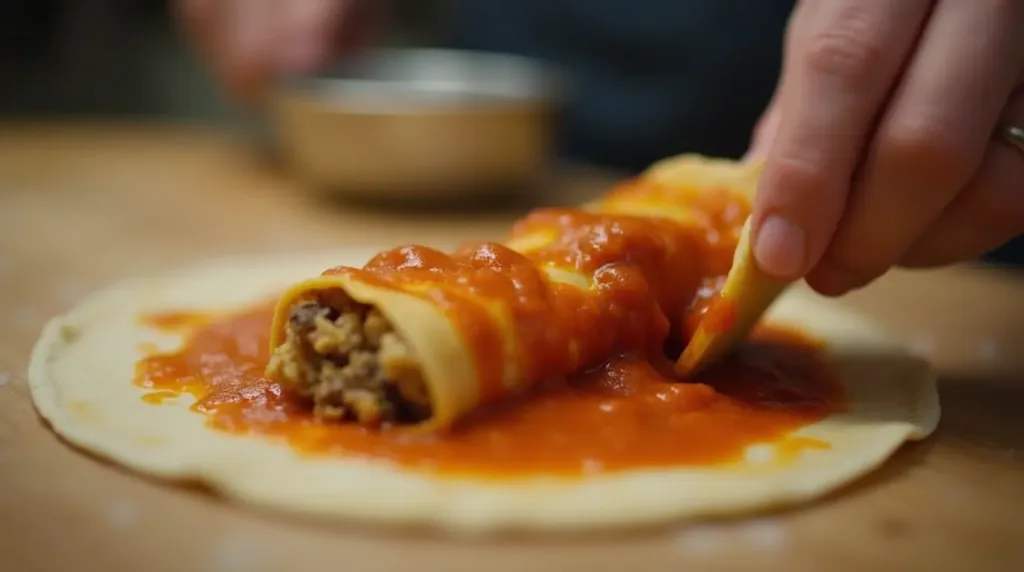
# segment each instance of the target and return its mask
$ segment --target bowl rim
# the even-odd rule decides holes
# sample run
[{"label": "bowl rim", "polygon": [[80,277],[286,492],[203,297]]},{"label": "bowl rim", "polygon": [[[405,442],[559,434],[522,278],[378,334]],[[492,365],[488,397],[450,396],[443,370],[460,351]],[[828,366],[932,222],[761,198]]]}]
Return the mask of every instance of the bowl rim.
[{"label": "bowl rim", "polygon": [[[366,49],[329,65],[319,72],[290,74],[280,77],[275,88],[276,96],[292,100],[316,101],[326,107],[348,112],[389,113],[417,113],[456,109],[461,111],[535,107],[558,107],[568,98],[568,75],[559,65],[536,58],[500,52],[442,48],[408,48],[378,47]],[[347,74],[346,66],[373,65],[377,58],[405,63],[431,59],[459,66],[472,72],[490,73],[498,66],[513,70],[518,76],[510,80],[518,90],[488,90],[470,80],[434,80],[375,77],[370,74]]]}]

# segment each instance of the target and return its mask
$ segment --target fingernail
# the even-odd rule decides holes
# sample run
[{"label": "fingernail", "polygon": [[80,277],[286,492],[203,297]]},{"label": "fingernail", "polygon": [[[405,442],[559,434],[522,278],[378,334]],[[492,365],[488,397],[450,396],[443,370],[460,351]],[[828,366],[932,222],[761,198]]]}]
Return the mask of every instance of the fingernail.
[{"label": "fingernail", "polygon": [[778,277],[790,278],[797,277],[803,269],[806,259],[806,236],[804,230],[797,225],[779,215],[771,215],[763,222],[758,233],[754,248],[754,256],[759,266],[763,271]]}]

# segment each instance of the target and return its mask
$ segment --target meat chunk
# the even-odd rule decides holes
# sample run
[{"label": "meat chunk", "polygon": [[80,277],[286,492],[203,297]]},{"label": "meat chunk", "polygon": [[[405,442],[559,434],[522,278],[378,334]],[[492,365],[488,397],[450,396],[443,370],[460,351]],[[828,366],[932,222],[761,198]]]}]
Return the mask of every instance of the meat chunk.
[{"label": "meat chunk", "polygon": [[370,424],[418,422],[430,416],[430,400],[416,356],[383,315],[374,308],[353,303],[337,293],[328,293],[313,300],[304,301],[292,307],[284,342],[275,349],[267,369],[268,375],[292,387],[301,395],[311,400],[314,414],[319,417]]}]

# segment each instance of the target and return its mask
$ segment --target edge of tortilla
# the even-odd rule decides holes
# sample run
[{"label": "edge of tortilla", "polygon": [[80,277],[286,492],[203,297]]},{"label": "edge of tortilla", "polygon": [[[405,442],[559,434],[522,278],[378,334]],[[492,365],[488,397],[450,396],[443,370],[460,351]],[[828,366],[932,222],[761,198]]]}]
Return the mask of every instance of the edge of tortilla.
[{"label": "edge of tortilla", "polygon": [[[916,358],[862,317],[795,290],[783,296],[769,314],[770,321],[797,324],[824,339],[841,370],[851,409],[799,430],[796,435],[827,440],[831,449],[809,451],[789,465],[763,467],[744,461],[732,466],[649,469],[598,475],[584,479],[539,477],[507,481],[441,476],[401,469],[384,462],[351,457],[306,457],[273,440],[225,434],[208,428],[203,415],[190,411],[187,396],[163,406],[148,405],[139,398],[146,391],[133,385],[130,376],[139,344],[156,335],[133,319],[139,312],[167,309],[222,307],[226,310],[260,300],[315,270],[347,259],[357,266],[368,251],[356,250],[307,258],[305,266],[288,257],[222,260],[158,278],[124,282],[87,298],[72,310],[49,321],[33,350],[29,372],[30,393],[38,411],[65,440],[137,471],[164,479],[200,481],[233,501],[303,515],[402,525],[428,525],[448,530],[479,533],[503,530],[573,531],[639,526],[700,517],[733,515],[809,501],[869,473],[891,456],[905,441],[922,439],[934,431],[941,415],[934,373],[925,361]],[[233,286],[245,284],[244,296]]]}]

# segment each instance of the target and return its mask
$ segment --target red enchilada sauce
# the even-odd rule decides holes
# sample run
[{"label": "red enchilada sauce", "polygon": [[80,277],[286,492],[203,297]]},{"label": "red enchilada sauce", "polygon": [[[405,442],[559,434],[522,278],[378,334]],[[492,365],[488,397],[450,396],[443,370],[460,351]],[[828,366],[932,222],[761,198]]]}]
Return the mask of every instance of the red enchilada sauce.
[{"label": "red enchilada sauce", "polygon": [[[414,285],[452,320],[474,356],[486,406],[445,434],[428,435],[406,427],[373,428],[314,419],[307,404],[265,376],[273,308],[270,304],[218,319],[167,315],[148,317],[151,326],[178,326],[191,319],[197,324],[180,351],[147,357],[139,362],[136,383],[152,390],[143,399],[157,404],[178,393],[190,393],[198,399],[192,408],[209,416],[209,424],[218,430],[280,438],[304,454],[336,454],[385,460],[418,469],[503,476],[534,474],[568,475],[646,467],[715,464],[737,459],[751,443],[777,442],[784,457],[823,443],[786,437],[794,430],[823,418],[841,406],[842,390],[815,343],[791,331],[761,328],[743,351],[685,384],[660,373],[672,368],[664,354],[666,339],[681,343],[692,327],[692,317],[703,315],[719,324],[734,318],[735,308],[715,295],[727,273],[746,208],[726,192],[702,194],[698,223],[686,226],[666,219],[585,212],[572,209],[538,209],[513,228],[512,239],[540,234],[549,238],[542,247],[520,253],[494,242],[467,246],[450,255],[415,245],[381,253],[361,269],[337,268],[324,273],[353,273],[365,281],[391,287]],[[512,363],[533,380],[559,372],[586,371],[572,376],[535,385],[512,395],[501,383],[505,363]],[[503,328],[476,298],[501,299],[507,307],[519,347],[509,356]],[[539,268],[548,264],[589,278],[593,286],[586,291],[550,280]],[[608,195],[613,198],[625,191],[658,199],[658,188],[626,185]]]},{"label": "red enchilada sauce", "polygon": [[[668,219],[584,212],[576,209],[549,208],[531,212],[514,227],[511,239],[541,235],[549,239],[543,246],[523,253],[493,242],[464,245],[451,254],[417,244],[381,252],[362,268],[340,267],[328,270],[323,275],[349,275],[367,284],[409,292],[410,287],[444,313],[454,323],[475,359],[483,404],[503,399],[511,390],[504,385],[505,364],[514,363],[524,380],[536,380],[591,368],[618,351],[635,351],[647,355],[657,354],[674,327],[677,331],[708,270],[707,242],[693,229]],[[542,268],[553,267],[578,275],[593,284],[586,289],[552,280]],[[499,323],[480,299],[501,300],[509,314],[509,324]],[[504,345],[510,330],[518,344],[511,350]]]},{"label": "red enchilada sauce", "polygon": [[784,456],[825,445],[807,438],[788,438],[789,433],[821,419],[841,407],[843,392],[817,344],[794,331],[764,327],[754,333],[752,344],[692,382],[675,383],[645,361],[623,356],[567,380],[543,384],[468,418],[446,435],[424,435],[404,426],[379,429],[315,420],[301,400],[262,375],[269,355],[268,338],[273,306],[266,305],[200,325],[177,352],[149,356],[138,363],[137,384],[152,390],[142,398],[151,403],[163,402],[169,394],[188,393],[198,398],[192,409],[207,415],[210,426],[221,431],[283,439],[302,454],[340,454],[394,462],[406,467],[452,473],[515,477],[530,474],[580,475],[591,471],[687,465],[706,466],[738,459],[749,444],[778,443]]},{"label": "red enchilada sauce", "polygon": [[[474,359],[482,404],[498,402],[512,392],[550,376],[562,376],[596,366],[613,354],[627,352],[647,356],[661,356],[666,338],[679,342],[689,336],[695,318],[706,315],[721,328],[736,314],[717,294],[729,270],[738,238],[737,229],[750,209],[744,197],[728,190],[695,193],[696,198],[682,205],[678,196],[663,195],[660,185],[631,181],[618,186],[609,196],[642,199],[670,216],[660,217],[566,208],[539,208],[513,225],[509,243],[533,245],[521,252],[494,242],[465,245],[450,254],[419,245],[399,247],[378,254],[362,268],[342,267],[325,270],[324,275],[346,275],[380,288],[394,288],[426,299],[453,322]],[[590,285],[584,289],[550,278],[545,269],[552,267],[580,278]],[[497,320],[482,300],[500,300],[508,316],[507,324]],[[518,371],[513,388],[506,386],[505,373],[508,364]],[[684,222],[671,218],[685,213],[691,220]],[[517,343],[511,348],[504,343],[512,336]]]}]

